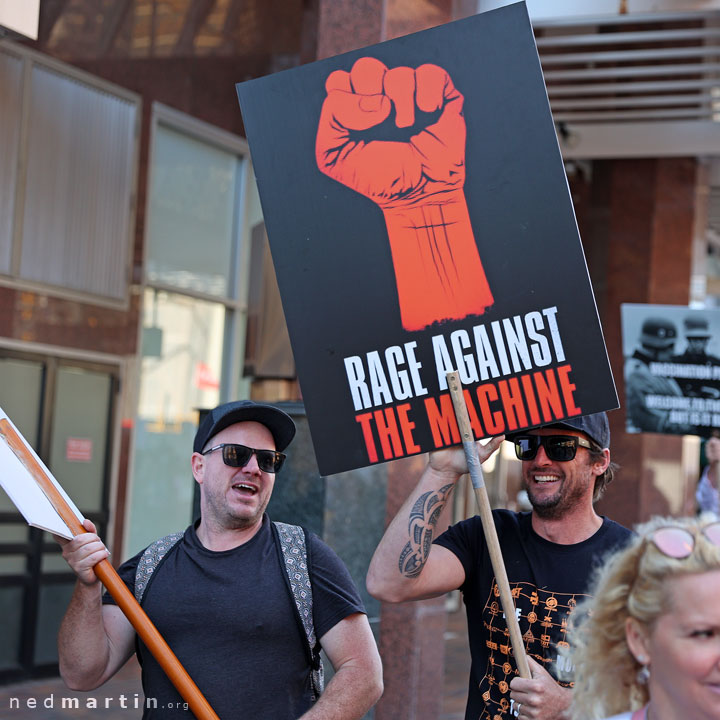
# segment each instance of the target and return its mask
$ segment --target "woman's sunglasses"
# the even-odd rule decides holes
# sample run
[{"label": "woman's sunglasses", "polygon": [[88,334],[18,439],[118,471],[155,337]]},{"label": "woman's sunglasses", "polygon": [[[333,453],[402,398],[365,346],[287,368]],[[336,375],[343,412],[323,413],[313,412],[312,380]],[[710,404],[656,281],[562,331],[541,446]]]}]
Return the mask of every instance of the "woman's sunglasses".
[{"label": "woman's sunglasses", "polygon": [[568,462],[575,458],[578,446],[593,449],[592,445],[587,439],[576,436],[556,435],[520,435],[513,438],[515,451],[517,458],[523,461],[533,460],[536,456],[541,444],[549,460],[556,462]]},{"label": "woman's sunglasses", "polygon": [[[676,559],[685,559],[692,554],[696,541],[696,536],[688,530],[681,527],[672,526],[659,528],[649,535],[649,538],[659,551],[668,557]],[[703,527],[700,531],[707,541],[716,546],[720,547],[720,522],[713,522]]]},{"label": "woman's sunglasses", "polygon": [[222,449],[222,458],[224,463],[229,466],[241,468],[246,466],[253,454],[256,456],[258,466],[261,471],[269,473],[277,473],[281,468],[287,455],[277,451],[264,449],[255,449],[239,444],[223,443],[210,448],[200,454],[205,455],[216,450]]}]

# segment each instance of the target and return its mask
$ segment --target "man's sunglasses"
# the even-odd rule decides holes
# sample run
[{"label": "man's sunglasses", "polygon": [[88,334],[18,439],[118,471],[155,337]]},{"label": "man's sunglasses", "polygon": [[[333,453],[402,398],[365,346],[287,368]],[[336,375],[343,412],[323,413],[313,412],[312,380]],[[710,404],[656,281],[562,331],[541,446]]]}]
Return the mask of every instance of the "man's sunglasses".
[{"label": "man's sunglasses", "polygon": [[[668,557],[676,559],[685,559],[692,554],[696,541],[696,536],[688,530],[681,527],[671,526],[657,529],[648,537],[658,550]],[[707,541],[716,546],[720,547],[720,522],[714,522],[703,527],[700,531]]]},{"label": "man's sunglasses", "polygon": [[541,444],[549,460],[556,462],[567,462],[575,459],[578,446],[593,450],[593,446],[587,439],[577,436],[555,435],[522,435],[513,437],[515,451],[517,458],[523,461],[533,460],[536,456]]},{"label": "man's sunglasses", "polygon": [[205,455],[216,450],[222,449],[222,458],[224,463],[229,466],[241,468],[246,466],[254,453],[256,457],[258,466],[261,471],[269,473],[277,473],[281,468],[287,455],[277,451],[264,449],[255,449],[239,444],[223,443],[210,448],[200,454]]}]

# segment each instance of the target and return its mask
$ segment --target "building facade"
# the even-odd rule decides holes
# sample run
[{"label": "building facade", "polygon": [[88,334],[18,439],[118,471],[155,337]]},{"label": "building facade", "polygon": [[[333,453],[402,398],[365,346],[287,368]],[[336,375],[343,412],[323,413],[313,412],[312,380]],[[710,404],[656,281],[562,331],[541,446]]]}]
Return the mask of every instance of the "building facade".
[{"label": "building facade", "polygon": [[[38,40],[10,37],[0,42],[0,381],[0,403],[83,511],[96,523],[118,562],[159,536],[186,526],[193,517],[194,489],[188,459],[199,410],[238,396],[298,404],[301,400],[267,247],[262,214],[233,84],[507,4],[477,0],[132,0],[41,0]],[[624,394],[619,304],[626,302],[677,304],[720,302],[720,210],[720,2],[588,2],[579,16],[576,2],[528,2],[620,402]],[[0,497],[0,623],[0,682],[36,676],[56,670],[55,633],[74,583],[51,537],[27,527],[5,496]],[[277,495],[277,519],[303,520],[340,550],[362,587],[369,553],[424,466],[420,457],[330,478],[319,478],[299,405],[287,406],[298,415],[302,438],[290,467],[303,481]],[[437,718],[446,610],[444,599],[384,607],[364,594],[386,665],[386,693],[374,713],[379,718]],[[612,414],[613,456],[624,468],[601,507],[627,525],[659,513],[689,512],[697,473],[698,440],[624,433],[623,408]],[[513,504],[519,488],[516,465],[502,457],[492,477],[495,504]],[[461,494],[456,503],[457,515],[471,514],[473,505]],[[358,492],[373,500],[364,511],[353,511]]]}]

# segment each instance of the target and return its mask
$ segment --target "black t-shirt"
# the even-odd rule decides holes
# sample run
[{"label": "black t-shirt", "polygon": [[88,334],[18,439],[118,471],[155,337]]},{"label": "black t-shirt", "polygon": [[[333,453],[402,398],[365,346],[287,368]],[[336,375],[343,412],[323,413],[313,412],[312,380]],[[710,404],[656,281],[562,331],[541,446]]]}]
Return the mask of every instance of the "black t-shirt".
[{"label": "black t-shirt", "polygon": [[[505,510],[494,510],[493,515],[526,650],[536,660],[563,686],[571,686],[573,667],[567,667],[567,657],[558,654],[558,649],[567,646],[567,616],[586,593],[593,571],[607,553],[625,544],[632,534],[629,530],[606,518],[597,532],[585,541],[572,545],[555,544],[539,536],[531,527],[531,513],[516,513]],[[509,695],[509,683],[517,673],[496,583],[479,516],[453,525],[434,542],[452,551],[462,563],[466,577],[461,589],[467,609],[469,639],[472,661],[465,720],[493,720],[510,716],[512,705]]]},{"label": "black t-shirt", "polygon": [[[221,720],[236,718],[247,720],[295,720],[311,706],[308,663],[304,637],[296,617],[268,517],[264,517],[261,529],[249,542],[228,551],[210,552],[200,542],[192,525],[156,570],[141,605]],[[330,548],[312,533],[309,539],[314,625],[318,639],[347,616],[365,609],[345,565]],[[145,696],[144,719],[189,720],[193,715],[145,645],[138,638],[137,647]],[[118,568],[122,579],[133,593],[136,568],[142,551]],[[113,598],[106,593],[102,602],[114,604]]]}]

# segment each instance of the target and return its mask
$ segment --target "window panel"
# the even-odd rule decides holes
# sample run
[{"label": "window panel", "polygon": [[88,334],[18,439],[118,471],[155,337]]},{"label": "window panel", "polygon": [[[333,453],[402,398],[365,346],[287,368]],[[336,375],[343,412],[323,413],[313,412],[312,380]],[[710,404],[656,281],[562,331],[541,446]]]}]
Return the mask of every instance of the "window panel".
[{"label": "window panel", "polygon": [[132,214],[134,135],[137,107],[130,101],[110,94],[36,64],[33,69],[29,112],[27,174],[23,220],[20,276],[26,279],[120,299],[125,298],[129,255],[129,225]]},{"label": "window panel", "polygon": [[13,219],[16,185],[21,112],[21,79],[22,63],[20,59],[0,51],[0,85],[2,89],[3,101],[0,105],[0,273],[9,274],[11,270]]},{"label": "window panel", "polygon": [[[43,364],[34,361],[12,358],[0,358],[0,405],[30,445],[37,451],[43,376]],[[14,512],[16,508],[4,491],[0,490],[0,512]]]},{"label": "window panel", "polygon": [[112,380],[110,374],[70,367],[61,367],[57,374],[56,396],[53,411],[53,429],[49,465],[55,477],[80,510],[86,513],[102,510],[103,491],[105,475],[106,448]]},{"label": "window panel", "polygon": [[237,181],[239,162],[238,156],[159,124],[155,130],[148,227],[147,281],[222,297],[231,295],[231,274],[233,270],[234,221],[237,210]]},{"label": "window panel", "polygon": [[213,407],[220,402],[220,383],[226,315],[225,306],[180,295],[149,289],[145,293],[139,409],[135,430],[133,476],[130,504],[129,546],[127,554],[132,555],[158,537],[185,528],[191,519],[194,480],[191,473],[190,461],[199,408]]},{"label": "window panel", "polygon": [[0,636],[3,640],[0,644],[0,670],[14,669],[19,667],[20,636],[22,612],[22,587],[0,587]]}]

